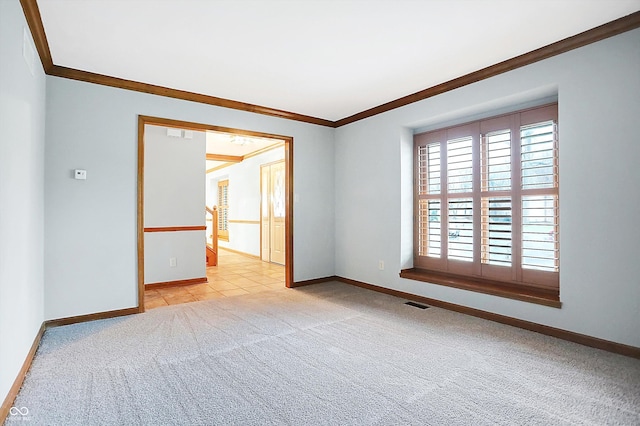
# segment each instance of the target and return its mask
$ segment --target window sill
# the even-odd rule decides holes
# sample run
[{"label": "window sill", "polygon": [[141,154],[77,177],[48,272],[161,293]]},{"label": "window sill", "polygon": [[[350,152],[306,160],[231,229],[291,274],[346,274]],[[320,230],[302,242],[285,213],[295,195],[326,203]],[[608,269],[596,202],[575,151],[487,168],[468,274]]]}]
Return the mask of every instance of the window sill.
[{"label": "window sill", "polygon": [[556,308],[561,308],[561,303],[559,299],[559,290],[546,289],[531,287],[517,286],[502,282],[454,275],[415,268],[401,270],[399,277],[425,282],[477,292],[502,297],[548,306]]}]

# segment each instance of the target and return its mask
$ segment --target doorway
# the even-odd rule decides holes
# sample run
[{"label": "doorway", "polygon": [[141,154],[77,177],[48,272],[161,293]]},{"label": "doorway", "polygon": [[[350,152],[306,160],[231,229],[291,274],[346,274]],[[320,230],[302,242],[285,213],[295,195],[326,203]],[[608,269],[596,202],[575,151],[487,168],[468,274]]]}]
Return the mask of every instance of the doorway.
[{"label": "doorway", "polygon": [[[293,191],[292,185],[293,171],[293,138],[291,137],[197,123],[146,116],[138,116],[138,123],[138,275],[138,310],[144,313],[145,275],[144,271],[145,249],[144,245],[145,235],[144,216],[144,196],[145,126],[150,125],[161,126],[189,131],[203,131],[222,132],[247,137],[276,139],[281,140],[284,146],[284,158],[282,162],[282,168],[278,174],[278,187],[280,204],[278,205],[277,220],[273,220],[274,226],[284,230],[284,236],[274,244],[279,244],[276,256],[285,267],[284,286],[291,287],[293,283]],[[283,219],[281,213],[283,208],[285,213]]]}]

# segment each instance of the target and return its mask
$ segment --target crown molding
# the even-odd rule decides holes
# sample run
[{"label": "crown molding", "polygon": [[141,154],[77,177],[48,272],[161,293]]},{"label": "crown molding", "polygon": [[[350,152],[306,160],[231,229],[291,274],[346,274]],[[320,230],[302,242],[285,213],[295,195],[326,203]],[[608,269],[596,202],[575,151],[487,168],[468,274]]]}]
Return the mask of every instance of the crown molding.
[{"label": "crown molding", "polygon": [[569,51],[640,27],[640,11],[634,13],[570,37],[535,50],[451,80],[423,90],[383,104],[342,119],[335,122],[335,127],[339,127],[413,103],[501,74]]},{"label": "crown molding", "polygon": [[47,74],[54,76],[134,91],[206,104],[249,112],[272,116],[297,121],[331,127],[335,126],[333,121],[276,109],[242,102],[186,91],[104,75],[76,69],[54,65]]},{"label": "crown molding", "polygon": [[54,66],[49,46],[42,22],[41,15],[36,0],[20,0],[20,2],[36,48],[38,52],[43,68],[47,75]]},{"label": "crown molding", "polygon": [[363,111],[336,121],[329,120],[282,110],[191,92],[129,80],[56,65],[53,62],[38,6],[36,0],[20,0],[25,16],[46,74],[59,77],[162,96],[266,115],[324,126],[336,128],[398,108],[504,73],[569,51],[640,27],[640,11],[634,13],[554,43],[451,80]]}]

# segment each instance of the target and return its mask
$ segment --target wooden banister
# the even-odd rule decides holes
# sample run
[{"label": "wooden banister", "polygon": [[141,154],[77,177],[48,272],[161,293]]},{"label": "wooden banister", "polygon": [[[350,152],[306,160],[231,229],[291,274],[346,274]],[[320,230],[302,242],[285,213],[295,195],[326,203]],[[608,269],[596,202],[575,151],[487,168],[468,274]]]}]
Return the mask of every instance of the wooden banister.
[{"label": "wooden banister", "polygon": [[216,205],[211,209],[205,205],[205,216],[207,213],[212,215],[212,232],[211,234],[212,242],[211,246],[206,243],[207,262],[207,266],[216,266],[218,262],[218,213]]}]

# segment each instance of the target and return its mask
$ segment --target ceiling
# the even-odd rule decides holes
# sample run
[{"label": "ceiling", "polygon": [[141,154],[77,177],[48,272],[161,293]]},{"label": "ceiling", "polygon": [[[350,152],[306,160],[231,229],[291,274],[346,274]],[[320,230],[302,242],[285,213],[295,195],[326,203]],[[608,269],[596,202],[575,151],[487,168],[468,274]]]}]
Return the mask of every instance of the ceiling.
[{"label": "ceiling", "polygon": [[640,10],[640,0],[231,0],[37,0],[53,63],[59,66],[287,111],[333,121],[341,119],[553,43]]}]

